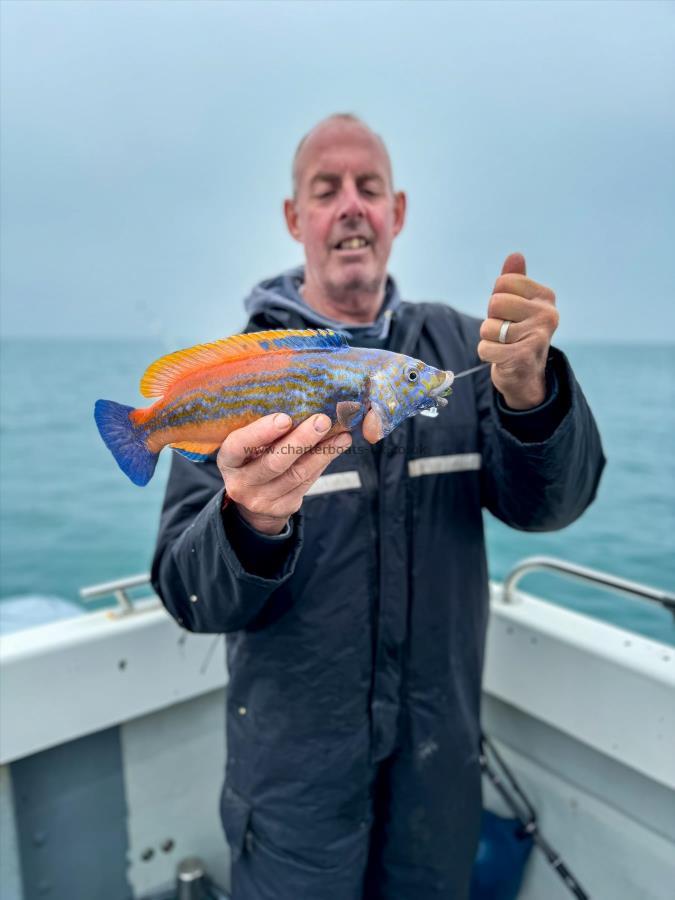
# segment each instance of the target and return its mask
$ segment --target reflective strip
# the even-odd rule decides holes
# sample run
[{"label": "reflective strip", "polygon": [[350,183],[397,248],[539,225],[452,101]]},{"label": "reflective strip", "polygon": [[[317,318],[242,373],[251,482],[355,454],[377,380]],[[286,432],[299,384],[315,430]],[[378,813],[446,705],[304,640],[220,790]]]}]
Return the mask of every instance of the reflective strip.
[{"label": "reflective strip", "polygon": [[340,491],[356,489],[360,489],[362,485],[359,472],[355,470],[325,475],[318,478],[316,482],[310,487],[305,496],[309,496]]},{"label": "reflective strip", "polygon": [[463,454],[454,454],[441,456],[427,457],[409,461],[408,466],[408,473],[411,478],[430,474],[449,473],[480,470],[481,466],[482,455],[478,453],[465,453]]}]

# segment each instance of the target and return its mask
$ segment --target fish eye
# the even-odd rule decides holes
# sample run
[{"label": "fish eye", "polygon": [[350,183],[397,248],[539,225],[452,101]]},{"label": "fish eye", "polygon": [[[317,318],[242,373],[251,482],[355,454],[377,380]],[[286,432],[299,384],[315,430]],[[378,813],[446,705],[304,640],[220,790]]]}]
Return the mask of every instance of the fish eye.
[{"label": "fish eye", "polygon": [[407,378],[409,382],[414,382],[416,381],[418,377],[418,373],[416,369],[410,369],[407,374]]}]

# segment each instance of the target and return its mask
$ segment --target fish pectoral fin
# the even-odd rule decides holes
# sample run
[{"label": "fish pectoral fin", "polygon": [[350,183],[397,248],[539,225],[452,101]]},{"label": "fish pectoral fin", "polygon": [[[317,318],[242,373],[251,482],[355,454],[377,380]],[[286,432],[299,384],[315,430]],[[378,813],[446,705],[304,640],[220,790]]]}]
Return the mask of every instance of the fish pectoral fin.
[{"label": "fish pectoral fin", "polygon": [[210,455],[220,448],[220,443],[186,442],[175,443],[168,445],[174,450],[192,461],[203,462],[207,460]]},{"label": "fish pectoral fin", "polygon": [[363,421],[363,426],[362,430],[365,440],[374,445],[385,436],[382,418],[375,409],[371,407],[367,413]]},{"label": "fish pectoral fin", "polygon": [[336,414],[338,422],[344,427],[350,429],[357,425],[362,419],[364,414],[362,404],[356,401],[339,401],[336,405]]}]

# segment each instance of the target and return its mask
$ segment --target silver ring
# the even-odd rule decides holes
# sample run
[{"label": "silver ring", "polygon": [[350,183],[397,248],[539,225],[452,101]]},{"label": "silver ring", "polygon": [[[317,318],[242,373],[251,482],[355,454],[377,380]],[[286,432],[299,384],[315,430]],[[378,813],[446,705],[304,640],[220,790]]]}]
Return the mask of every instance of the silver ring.
[{"label": "silver ring", "polygon": [[503,344],[507,343],[507,334],[510,326],[512,322],[508,320],[504,320],[501,325],[498,337],[498,341]]}]

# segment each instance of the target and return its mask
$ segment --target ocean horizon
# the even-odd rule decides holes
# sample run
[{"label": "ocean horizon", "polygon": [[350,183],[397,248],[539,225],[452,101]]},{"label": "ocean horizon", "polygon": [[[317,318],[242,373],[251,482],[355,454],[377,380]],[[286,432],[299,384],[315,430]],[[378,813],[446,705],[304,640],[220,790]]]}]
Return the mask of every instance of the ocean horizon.
[{"label": "ocean horizon", "polygon": [[[54,596],[78,602],[80,587],[148,571],[171,454],[161,454],[154,479],[141,490],[122,475],[101,441],[93,421],[93,404],[100,396],[131,405],[148,405],[138,393],[139,376],[155,358],[183,344],[137,338],[35,337],[2,337],[0,348],[0,601],[19,597]],[[556,344],[566,352],[598,422],[608,462],[595,502],[578,521],[562,531],[540,534],[513,531],[485,513],[490,577],[500,579],[524,556],[547,554],[675,592],[675,343],[655,342],[635,344],[576,341]],[[675,644],[675,619],[662,607],[537,573],[523,581],[522,589],[665,643]]]}]

